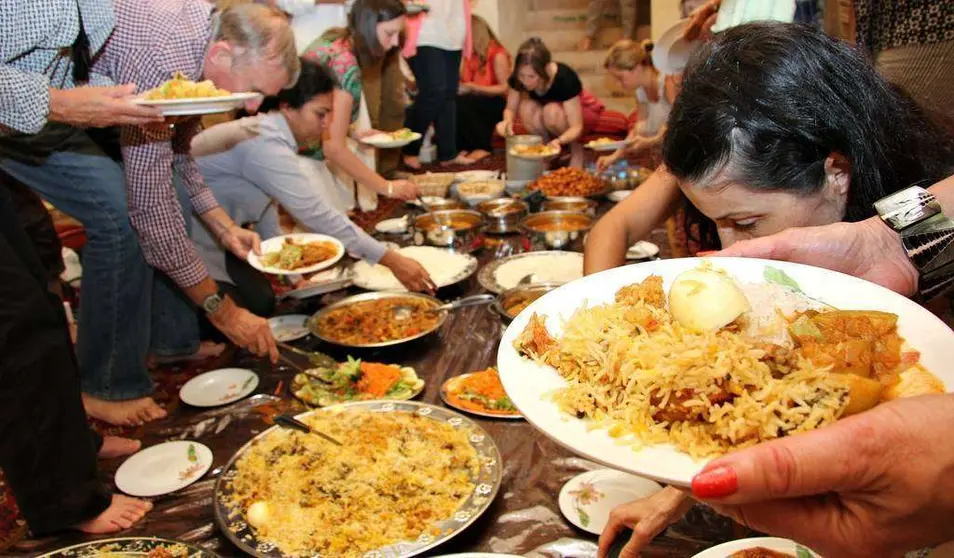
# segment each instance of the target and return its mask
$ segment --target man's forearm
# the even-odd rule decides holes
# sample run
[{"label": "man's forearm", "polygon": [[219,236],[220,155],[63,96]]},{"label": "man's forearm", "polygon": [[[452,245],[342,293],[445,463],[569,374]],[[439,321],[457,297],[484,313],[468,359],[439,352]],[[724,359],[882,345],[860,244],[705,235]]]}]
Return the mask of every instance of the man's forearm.
[{"label": "man's forearm", "polygon": [[182,288],[183,291],[195,305],[201,307],[207,298],[217,293],[218,291],[218,286],[214,280],[210,277],[206,276],[207,277],[195,286]]},{"label": "man's forearm", "polygon": [[225,211],[220,207],[215,208],[200,215],[200,217],[209,228],[217,239],[221,241],[222,236],[232,228],[238,226]]}]

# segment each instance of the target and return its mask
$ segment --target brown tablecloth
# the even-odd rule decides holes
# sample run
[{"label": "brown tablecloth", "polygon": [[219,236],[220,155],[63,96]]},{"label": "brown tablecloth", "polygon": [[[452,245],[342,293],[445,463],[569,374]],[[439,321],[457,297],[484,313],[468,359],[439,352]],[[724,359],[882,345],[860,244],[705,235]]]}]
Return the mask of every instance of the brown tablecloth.
[{"label": "brown tablecloth", "polygon": [[[437,555],[468,551],[496,552],[530,556],[573,557],[596,556],[596,537],[574,528],[560,513],[556,498],[562,485],[575,475],[600,466],[565,451],[525,421],[476,420],[495,440],[505,461],[500,493],[485,514],[462,534],[429,554]],[[191,409],[175,399],[169,403],[170,418],[145,426],[139,433],[146,447],[168,440],[192,439],[211,447],[215,457],[213,468],[202,480],[179,492],[152,500],[156,506],[142,523],[119,536],[164,536],[196,543],[223,556],[242,556],[241,552],[227,540],[215,524],[212,509],[213,486],[219,470],[246,441],[269,426],[267,416],[303,408],[287,391],[296,370],[288,366],[274,366],[241,352],[229,365],[250,368],[261,376],[258,395],[229,406],[207,410]],[[350,352],[354,356],[414,367],[428,385],[420,400],[440,406],[439,388],[447,378],[495,365],[498,344],[505,327],[491,309],[477,306],[452,314],[437,334],[416,343],[376,352]],[[687,557],[715,544],[749,534],[741,527],[699,505],[688,516],[657,538],[642,554],[647,557]],[[30,556],[85,540],[81,534],[69,533],[56,538],[24,542],[0,554],[4,556]],[[524,241],[519,236],[508,238],[495,248],[486,247],[476,254],[482,263],[520,251]],[[463,284],[442,290],[438,295],[446,299],[482,292],[476,274]],[[322,305],[357,291],[344,291],[313,300],[289,311],[311,313]],[[309,337],[297,344],[304,348],[324,351],[342,360],[348,354]],[[121,459],[104,464],[103,475],[110,484]],[[666,233],[660,229],[652,238],[668,257]]]}]

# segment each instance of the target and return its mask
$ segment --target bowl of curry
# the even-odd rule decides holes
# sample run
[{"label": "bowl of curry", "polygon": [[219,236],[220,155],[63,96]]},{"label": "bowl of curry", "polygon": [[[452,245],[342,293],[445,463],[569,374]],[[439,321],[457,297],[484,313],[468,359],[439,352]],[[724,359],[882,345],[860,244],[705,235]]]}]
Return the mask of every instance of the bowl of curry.
[{"label": "bowl of curry", "polygon": [[[307,323],[313,335],[328,343],[348,348],[374,348],[394,346],[419,339],[439,329],[446,319],[446,312],[428,312],[442,303],[436,298],[419,293],[375,292],[352,296],[330,305],[317,312]],[[399,307],[410,309],[410,314],[397,320],[394,311]]]}]

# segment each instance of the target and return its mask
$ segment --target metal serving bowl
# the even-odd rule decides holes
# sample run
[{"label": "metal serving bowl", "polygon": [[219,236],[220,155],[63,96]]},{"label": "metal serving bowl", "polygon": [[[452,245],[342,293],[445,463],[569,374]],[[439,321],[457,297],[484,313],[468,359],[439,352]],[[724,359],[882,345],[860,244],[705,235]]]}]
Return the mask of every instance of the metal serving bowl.
[{"label": "metal serving bowl", "polygon": [[582,250],[583,237],[593,224],[593,217],[583,213],[567,211],[545,211],[528,216],[522,221],[520,226],[530,239],[533,250],[549,249],[562,250]]},{"label": "metal serving bowl", "polygon": [[[416,245],[428,245],[452,249],[460,252],[469,253],[475,248],[477,239],[484,224],[483,216],[479,212],[471,210],[444,210],[420,215],[414,219],[414,235],[413,240]],[[445,225],[449,228],[442,228],[441,224]]]},{"label": "metal serving bowl", "polygon": [[518,286],[503,292],[498,295],[492,307],[493,309],[505,323],[509,323],[520,312],[515,312],[519,306],[527,302],[531,302],[541,297],[545,294],[561,286],[561,283],[551,282],[543,282],[539,283]]},{"label": "metal serving bowl", "polygon": [[464,208],[464,205],[459,200],[447,198],[440,198],[439,201],[431,201],[427,207],[423,207],[418,204],[418,208],[423,211],[427,212],[429,207],[433,211],[440,211],[458,209]]},{"label": "metal serving bowl", "polygon": [[542,211],[566,211],[582,213],[595,217],[598,204],[597,201],[582,197],[556,197],[545,200],[542,204]]},{"label": "metal serving bowl", "polygon": [[521,200],[502,198],[482,202],[478,205],[478,209],[484,216],[487,223],[486,233],[503,234],[517,232],[521,221],[529,214],[529,205]]},{"label": "metal serving bowl", "polygon": [[393,298],[416,298],[431,302],[436,307],[443,304],[439,299],[420,293],[400,292],[372,292],[352,296],[325,307],[312,316],[306,323],[312,334],[323,341],[338,346],[352,348],[375,348],[388,347],[410,342],[431,334],[443,325],[447,317],[447,312],[439,313],[437,321],[433,327],[406,338],[371,344],[347,344],[327,337],[320,333],[318,323],[333,310],[361,302]]}]

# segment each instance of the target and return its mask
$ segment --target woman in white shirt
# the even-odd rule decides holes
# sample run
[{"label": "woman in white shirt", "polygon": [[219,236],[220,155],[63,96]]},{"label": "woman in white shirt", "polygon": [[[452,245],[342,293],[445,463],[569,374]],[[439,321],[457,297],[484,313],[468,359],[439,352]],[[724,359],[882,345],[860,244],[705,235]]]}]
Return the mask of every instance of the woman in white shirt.
[{"label": "woman in white shirt", "polygon": [[[470,160],[460,155],[457,144],[456,105],[462,56],[469,56],[470,0],[428,0],[429,11],[416,16],[408,16],[404,55],[415,76],[418,92],[414,103],[408,112],[407,126],[413,131],[424,135],[433,123],[435,130],[438,160],[443,164],[471,164]],[[404,151],[404,164],[415,170],[421,168],[419,157],[422,141],[417,141],[407,146]]]},{"label": "woman in white shirt", "polygon": [[329,29],[336,27],[347,27],[347,14],[355,0],[274,0],[276,6],[292,16],[292,26],[295,36],[297,51],[301,53],[316,39],[325,33]]},{"label": "woman in white shirt", "polygon": [[626,90],[634,91],[637,99],[638,119],[626,138],[627,145],[608,155],[600,158],[597,163],[597,170],[603,170],[624,157],[661,146],[666,130],[666,123],[677,92],[677,86],[672,76],[667,76],[658,71],[653,65],[651,55],[653,43],[647,39],[641,42],[622,40],[613,45],[607,55],[604,65],[609,74]]}]

